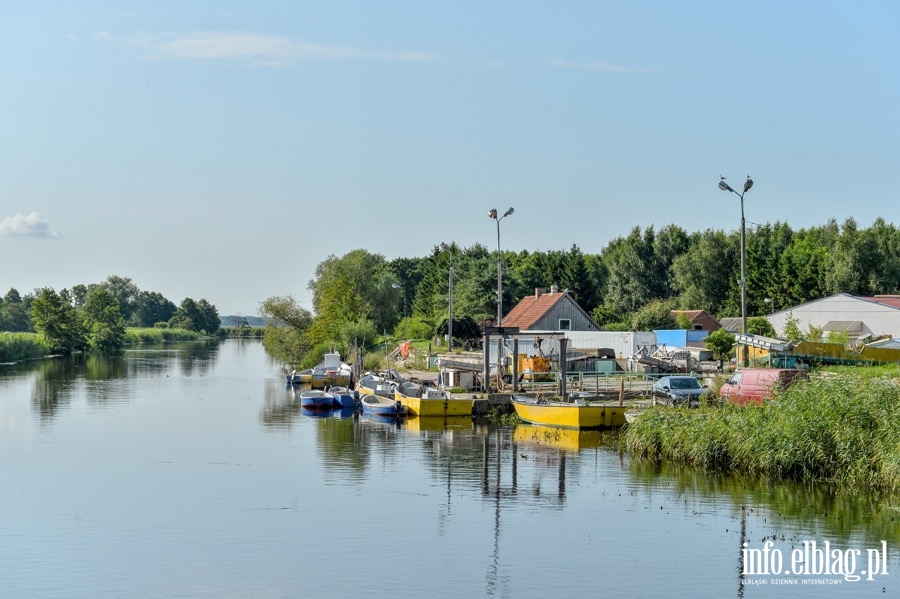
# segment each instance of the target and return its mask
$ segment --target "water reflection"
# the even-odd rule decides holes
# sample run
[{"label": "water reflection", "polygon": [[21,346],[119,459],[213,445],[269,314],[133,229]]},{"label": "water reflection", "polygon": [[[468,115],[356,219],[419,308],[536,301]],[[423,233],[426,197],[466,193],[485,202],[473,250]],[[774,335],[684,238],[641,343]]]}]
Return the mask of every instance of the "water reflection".
[{"label": "water reflection", "polygon": [[[467,418],[413,418],[383,422],[353,413],[330,411],[307,415],[259,344],[229,341],[201,352],[168,347],[131,349],[112,361],[52,360],[0,372],[0,445],[11,488],[0,496],[0,526],[10,541],[2,558],[27,562],[11,587],[42,596],[130,596],[157,571],[168,572],[145,596],[191,596],[200,587],[219,597],[238,587],[255,596],[292,596],[298,587],[315,596],[342,593],[399,597],[442,596],[672,596],[744,596],[741,543],[757,546],[775,536],[785,555],[799,538],[844,539],[843,547],[864,547],[860,537],[897,543],[896,500],[846,495],[827,487],[735,478],[633,460],[619,452],[615,434],[526,426],[506,427]],[[374,553],[416,556],[415,577],[384,576],[383,564],[369,559]],[[302,517],[296,506],[329,506],[335,517]],[[369,507],[390,506],[390,518],[370,517]],[[68,409],[50,428],[34,425]],[[753,588],[747,575],[747,596],[769,596]],[[310,560],[311,552],[340,560]],[[80,580],[71,576],[74,569],[91,573]],[[96,417],[118,403],[112,417]],[[147,563],[145,571],[134,574],[135,563]],[[134,554],[134,537],[144,552]]]},{"label": "water reflection", "polygon": [[[183,343],[171,348],[167,346],[146,346],[112,355],[84,354],[41,360],[15,370],[30,371],[34,377],[32,392],[32,406],[40,415],[42,422],[52,421],[61,410],[70,406],[74,399],[83,393],[86,403],[94,409],[133,401],[136,396],[135,379],[159,378],[170,375],[176,367],[185,376],[205,375],[215,363],[218,355],[220,342],[212,340],[197,342]],[[173,365],[173,355],[176,359]]]},{"label": "water reflection", "polygon": [[705,473],[694,469],[668,463],[663,464],[631,459],[629,468],[636,481],[648,488],[657,488],[664,483],[670,485],[677,496],[706,498],[711,501],[728,497],[735,508],[753,513],[763,510],[770,511],[763,522],[773,531],[771,535],[787,541],[798,539],[793,531],[803,528],[840,541],[861,539],[868,543],[900,540],[900,496],[879,496],[867,493],[853,493],[825,483],[798,483],[787,481],[773,481],[766,478]]}]

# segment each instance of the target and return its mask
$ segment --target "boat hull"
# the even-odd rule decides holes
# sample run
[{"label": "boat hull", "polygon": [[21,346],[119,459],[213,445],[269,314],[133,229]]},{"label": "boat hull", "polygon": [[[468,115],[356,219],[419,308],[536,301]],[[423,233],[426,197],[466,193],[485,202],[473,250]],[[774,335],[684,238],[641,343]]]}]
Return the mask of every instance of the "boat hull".
[{"label": "boat hull", "polygon": [[361,399],[361,406],[364,413],[383,416],[402,417],[406,415],[406,408],[400,402],[380,396],[368,395]]},{"label": "boat hull", "polygon": [[318,391],[310,391],[300,394],[300,403],[302,408],[309,409],[332,409],[334,406],[334,398],[331,394]]},{"label": "boat hull", "polygon": [[473,399],[456,399],[448,396],[443,398],[422,398],[403,395],[400,391],[395,391],[394,398],[405,406],[410,415],[425,417],[471,416],[473,407]]},{"label": "boat hull", "polygon": [[312,372],[313,371],[309,370],[299,372],[295,371],[286,375],[286,380],[287,384],[291,385],[306,384],[310,384],[312,380]]},{"label": "boat hull", "polygon": [[355,407],[355,401],[353,392],[345,387],[333,387],[329,389],[329,393],[333,396],[335,408],[342,409],[347,408],[351,409]]},{"label": "boat hull", "polygon": [[522,420],[534,424],[575,429],[588,429],[621,427],[626,424],[626,407],[611,404],[582,404],[553,401],[547,402],[538,402],[530,398],[522,399],[513,396],[512,400],[517,416]]}]

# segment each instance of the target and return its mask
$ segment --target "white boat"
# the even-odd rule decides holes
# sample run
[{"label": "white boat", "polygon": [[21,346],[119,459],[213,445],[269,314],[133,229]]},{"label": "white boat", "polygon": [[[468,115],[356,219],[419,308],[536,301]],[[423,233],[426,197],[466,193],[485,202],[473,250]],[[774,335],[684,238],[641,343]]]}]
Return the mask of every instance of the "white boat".
[{"label": "white boat", "polygon": [[332,386],[350,386],[352,377],[352,367],[342,361],[338,352],[331,352],[324,354],[324,360],[313,369],[311,384],[313,388],[322,389]]},{"label": "white boat", "polygon": [[398,401],[384,396],[374,395],[364,395],[361,400],[361,406],[364,413],[382,416],[397,417],[402,417],[406,415],[406,408]]}]

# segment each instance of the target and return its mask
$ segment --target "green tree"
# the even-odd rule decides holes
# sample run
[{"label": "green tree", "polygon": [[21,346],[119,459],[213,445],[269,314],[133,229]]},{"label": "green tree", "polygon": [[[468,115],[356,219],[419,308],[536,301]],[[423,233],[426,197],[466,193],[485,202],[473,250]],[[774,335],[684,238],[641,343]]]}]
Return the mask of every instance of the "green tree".
[{"label": "green tree", "polygon": [[197,330],[208,335],[215,335],[221,326],[221,319],[215,306],[205,299],[202,299],[197,302],[198,320],[195,324]]},{"label": "green tree", "polygon": [[170,320],[169,323],[170,328],[179,328],[199,332],[201,328],[202,319],[201,312],[196,301],[188,297],[183,300]]},{"label": "green tree", "polygon": [[135,310],[135,301],[140,291],[130,278],[112,275],[98,285],[114,296],[119,304],[121,313],[126,322],[132,322],[132,317]]},{"label": "green tree", "polygon": [[805,337],[799,326],[800,320],[793,316],[792,312],[789,312],[787,316],[783,336],[786,339],[790,341],[802,341]]},{"label": "green tree", "polygon": [[259,315],[268,318],[264,333],[263,344],[269,353],[287,362],[297,363],[312,348],[305,335],[314,320],[310,311],[304,308],[297,303],[294,297],[290,296],[273,296],[263,301],[260,305],[258,311]]},{"label": "green tree", "polygon": [[354,343],[358,349],[364,352],[370,351],[376,347],[376,341],[380,334],[371,320],[365,319],[361,319],[356,321],[347,323],[341,328],[339,339],[339,345],[338,350],[344,356],[350,356]]},{"label": "green tree", "polygon": [[754,335],[758,335],[768,337],[775,337],[776,335],[774,328],[768,320],[764,317],[752,317],[747,320],[747,332]]},{"label": "green tree", "polygon": [[704,340],[705,345],[711,350],[717,359],[729,359],[736,343],[734,336],[723,328],[715,331],[706,337]]},{"label": "green tree", "polygon": [[19,332],[29,332],[33,330],[32,320],[30,314],[31,303],[34,297],[27,296],[24,299],[15,288],[11,288],[5,295],[0,303],[0,331]]},{"label": "green tree", "polygon": [[160,322],[168,322],[174,315],[177,309],[176,305],[158,292],[152,292],[140,291],[135,299],[135,303],[134,320],[136,325],[142,327],[151,327]]},{"label": "green tree", "polygon": [[65,301],[61,295],[51,288],[42,288],[31,305],[31,316],[36,330],[44,335],[54,353],[69,354],[74,351],[84,349],[87,345],[81,322],[76,311],[73,306]]},{"label": "green tree", "polygon": [[633,314],[631,320],[632,330],[637,331],[650,331],[664,329],[671,329],[677,326],[671,313],[674,306],[674,302],[670,300],[664,300],[656,299],[651,301]]},{"label": "green tree", "polygon": [[107,289],[100,287],[96,287],[89,291],[81,311],[83,329],[86,333],[88,342],[92,348],[105,352],[112,352],[120,350],[124,346],[125,336],[125,327],[118,300]]},{"label": "green tree", "polygon": [[674,289],[680,295],[679,304],[688,309],[704,309],[713,314],[719,314],[728,297],[730,286],[737,287],[739,267],[739,248],[720,230],[707,229],[703,232],[692,234],[690,249],[674,258],[672,266]]}]

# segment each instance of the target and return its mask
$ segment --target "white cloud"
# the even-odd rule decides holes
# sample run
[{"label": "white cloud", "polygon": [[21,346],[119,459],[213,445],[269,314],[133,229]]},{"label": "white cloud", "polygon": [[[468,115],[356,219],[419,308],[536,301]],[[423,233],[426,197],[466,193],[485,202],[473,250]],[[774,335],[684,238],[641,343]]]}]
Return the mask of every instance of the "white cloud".
[{"label": "white cloud", "polygon": [[553,66],[564,68],[569,68],[595,70],[607,72],[627,73],[644,72],[648,72],[644,69],[637,69],[609,63],[599,62],[594,62],[580,63],[561,60],[553,60],[549,62]]},{"label": "white cloud", "polygon": [[50,230],[49,225],[36,211],[31,213],[24,215],[18,213],[0,220],[0,235],[21,236],[27,236],[51,238],[59,237],[58,233]]},{"label": "white cloud", "polygon": [[126,37],[119,37],[106,32],[97,32],[94,37],[98,41],[128,45],[146,50],[152,57],[181,60],[228,60],[232,61],[247,60],[262,64],[273,65],[292,63],[303,60],[320,59],[329,60],[360,59],[404,61],[418,61],[437,60],[437,55],[424,52],[390,52],[361,50],[341,45],[300,42],[284,36],[249,33],[205,31],[180,34],[155,35],[144,33],[139,33]]}]

